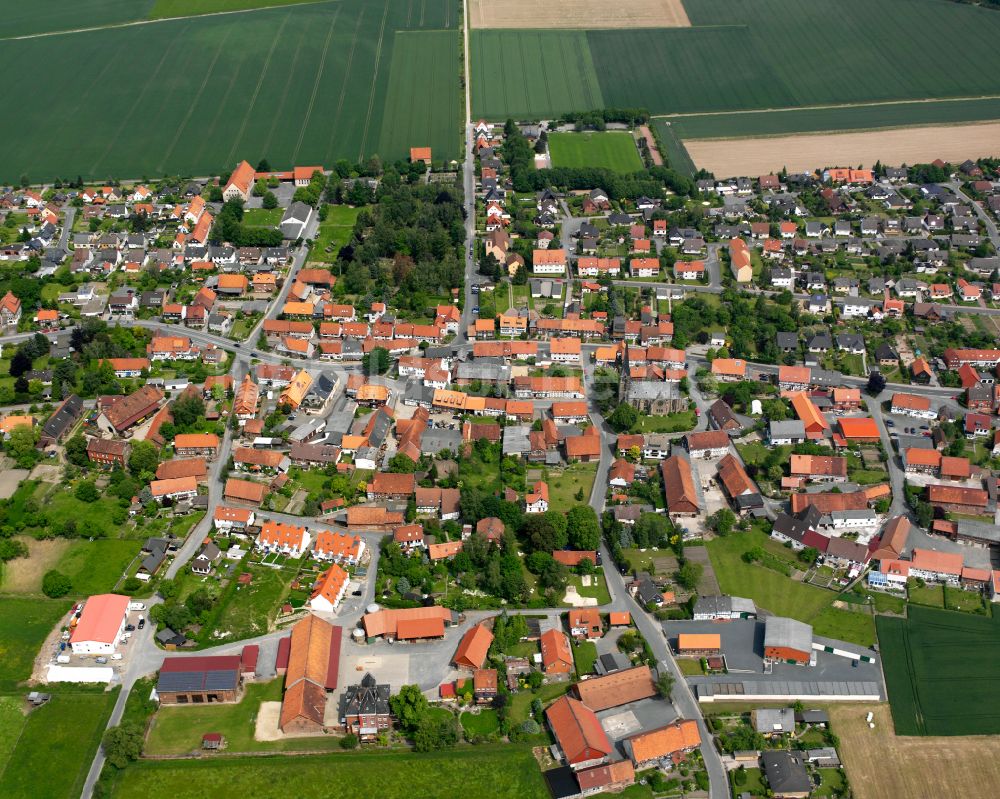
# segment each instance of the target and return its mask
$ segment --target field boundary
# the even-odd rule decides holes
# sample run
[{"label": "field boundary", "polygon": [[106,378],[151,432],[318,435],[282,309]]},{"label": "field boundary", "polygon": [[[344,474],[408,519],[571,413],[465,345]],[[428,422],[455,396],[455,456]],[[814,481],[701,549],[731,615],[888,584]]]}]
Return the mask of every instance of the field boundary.
[{"label": "field boundary", "polygon": [[331,0],[300,0],[300,2],[271,6],[196,14],[183,16],[142,19],[104,25],[44,32],[6,37],[0,36],[0,42],[26,40],[74,34],[94,32],[183,20],[199,19],[240,14],[246,14],[279,9],[289,9],[302,6],[317,5],[331,2]]}]

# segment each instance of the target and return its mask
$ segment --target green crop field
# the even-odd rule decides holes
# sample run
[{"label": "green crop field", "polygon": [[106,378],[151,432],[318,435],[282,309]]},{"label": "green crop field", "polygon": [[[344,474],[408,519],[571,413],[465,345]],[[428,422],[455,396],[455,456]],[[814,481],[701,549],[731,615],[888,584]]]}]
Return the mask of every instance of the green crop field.
[{"label": "green crop field", "polygon": [[482,746],[430,753],[345,753],[299,757],[210,759],[139,763],[118,774],[110,795],[116,799],[203,799],[206,795],[222,799],[244,799],[247,795],[261,799],[282,799],[289,796],[322,796],[326,799],[352,799],[370,794],[385,799],[433,799],[452,796],[491,797],[498,799],[547,799],[549,794],[529,746],[506,745],[494,748]]},{"label": "green crop field", "polygon": [[996,678],[996,665],[1000,656],[1000,617],[988,618],[910,605],[907,619],[880,616],[876,619],[884,673],[895,727],[897,735],[967,735],[1000,733],[1000,682]]},{"label": "green crop field", "polygon": [[[80,175],[86,178],[139,177],[170,173],[214,175],[244,158],[253,162],[265,157],[278,167],[308,162],[329,165],[341,157],[353,162],[376,153],[387,161],[407,157],[410,144],[431,144],[438,160],[460,156],[457,38],[449,47],[454,78],[450,85],[442,79],[444,63],[434,65],[433,76],[409,83],[410,97],[388,100],[397,30],[422,31],[403,36],[401,69],[415,61],[422,47],[430,57],[443,47],[441,29],[455,30],[459,17],[455,0],[385,1],[345,0],[264,9],[241,14],[194,17],[56,36],[0,42],[0,68],[13,75],[24,63],[36,64],[34,81],[9,81],[4,99],[19,109],[17,126],[8,126],[0,142],[0,180],[39,180]],[[59,83],[59,104],[36,89],[38,81]],[[427,109],[417,122],[407,118],[408,107]]]},{"label": "green crop field", "polygon": [[0,39],[117,24],[143,19],[153,4],[155,0],[76,0],[42,6],[35,0],[3,0],[0,30]]},{"label": "green crop field", "polygon": [[[39,797],[74,799],[80,795],[84,780],[115,700],[116,693],[92,692],[78,692],[71,690],[57,690],[48,703],[34,710],[26,717],[20,716],[21,696],[0,698],[8,705],[0,718],[0,795],[8,799],[32,799]],[[9,702],[16,701],[20,721],[10,713]],[[14,741],[7,740],[12,733],[17,733]]]},{"label": "green crop field", "polygon": [[431,146],[434,160],[443,160],[443,156],[455,156],[461,145],[461,128],[455,123],[463,114],[459,83],[460,53],[460,34],[456,31],[443,30],[423,32],[400,31],[395,34],[391,66],[389,72],[389,86],[378,144],[378,153],[407,153],[412,146]]},{"label": "green crop field", "polygon": [[[472,38],[474,113],[500,119],[510,114],[537,117],[596,107],[579,89],[597,82],[599,97],[607,107],[645,107],[655,114],[782,108],[822,104],[855,104],[874,101],[1000,95],[1000,53],[992,44],[1000,33],[1000,16],[993,11],[939,0],[846,0],[833,4],[819,0],[685,0],[692,28],[573,31],[477,31]],[[571,41],[575,60],[588,66],[559,69],[552,55]],[[934,30],[934,49],[948,53],[947,65],[926,56],[927,30]]]},{"label": "green crop field", "polygon": [[320,0],[156,0],[147,15],[148,19],[156,19],[240,11],[269,7],[298,4]]},{"label": "green crop field", "polygon": [[32,599],[5,597],[0,599],[0,688],[11,689],[18,683],[30,678],[33,662],[45,638],[59,620],[71,608],[71,602],[67,600]]},{"label": "green crop field", "polygon": [[642,162],[631,133],[623,132],[603,132],[599,133],[550,133],[548,140],[553,167],[586,167],[605,168],[624,173],[630,173],[642,169]]},{"label": "green crop field", "polygon": [[547,31],[473,30],[471,36],[473,114],[495,118],[557,114],[586,109],[600,108],[605,105],[586,34],[582,31]]},{"label": "green crop field", "polygon": [[[1000,119],[1000,98],[967,100],[948,100],[936,102],[908,102],[877,105],[861,105],[837,107],[668,117],[670,126],[680,139],[767,136],[797,133],[862,130],[926,124],[949,124]],[[654,121],[660,131],[664,120],[659,118]]]}]

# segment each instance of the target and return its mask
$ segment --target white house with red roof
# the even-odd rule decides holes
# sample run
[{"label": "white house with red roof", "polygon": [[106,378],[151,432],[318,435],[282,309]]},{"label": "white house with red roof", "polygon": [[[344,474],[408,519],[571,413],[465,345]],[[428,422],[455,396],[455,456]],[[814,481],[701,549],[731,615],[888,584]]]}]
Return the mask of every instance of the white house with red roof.
[{"label": "white house with red roof", "polygon": [[546,482],[542,481],[538,481],[532,486],[532,491],[526,494],[525,499],[525,513],[543,513],[548,511],[549,507],[549,490]]},{"label": "white house with red roof", "polygon": [[276,552],[293,557],[298,557],[304,553],[309,545],[311,538],[307,528],[303,526],[291,525],[273,521],[266,521],[263,526],[257,541],[257,548],[272,552]]}]

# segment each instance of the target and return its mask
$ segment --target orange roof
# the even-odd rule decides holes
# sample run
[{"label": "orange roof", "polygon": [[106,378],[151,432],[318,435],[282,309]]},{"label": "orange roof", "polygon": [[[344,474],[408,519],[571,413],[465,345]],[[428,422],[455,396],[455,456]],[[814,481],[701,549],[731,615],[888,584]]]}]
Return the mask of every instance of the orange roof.
[{"label": "orange roof", "polygon": [[917,411],[927,411],[930,407],[930,399],[926,397],[903,393],[894,393],[891,402],[892,406]]},{"label": "orange roof", "polygon": [[249,509],[240,508],[236,508],[219,505],[215,508],[214,517],[215,521],[224,521],[237,522],[245,524],[249,523],[250,517],[253,512]]},{"label": "orange roof", "polygon": [[883,483],[865,487],[862,492],[868,501],[873,501],[884,497],[891,496],[891,487],[887,484]]},{"label": "orange roof", "polygon": [[906,448],[904,456],[907,465],[924,466],[937,468],[940,466],[942,457],[940,452],[934,449]]},{"label": "orange roof", "polygon": [[581,702],[568,696],[564,696],[548,707],[545,712],[547,720],[569,765],[603,758],[612,752],[613,748],[595,713]]},{"label": "orange roof", "polygon": [[535,249],[533,252],[532,261],[535,266],[542,265],[564,265],[566,261],[566,257],[565,250],[561,248],[553,249]]},{"label": "orange roof", "polygon": [[260,503],[263,499],[266,492],[266,487],[262,484],[230,477],[225,484],[224,496],[228,498],[251,502]]},{"label": "orange roof", "polygon": [[305,370],[300,370],[283,390],[280,396],[280,402],[289,404],[294,408],[298,408],[312,384],[313,380],[312,376]]},{"label": "orange roof", "polygon": [[721,649],[721,636],[717,634],[680,633],[678,636],[678,652],[682,652],[692,650],[696,651],[701,650],[711,650],[716,651]]},{"label": "orange roof", "polygon": [[588,416],[588,412],[587,403],[584,401],[554,401],[551,406],[552,415],[556,418],[563,417]]},{"label": "orange roof", "polygon": [[841,433],[846,439],[870,439],[875,440],[879,439],[879,430],[875,421],[871,418],[866,417],[864,418],[842,418],[838,420]]},{"label": "orange roof", "polygon": [[319,578],[312,591],[310,600],[322,597],[335,607],[342,591],[349,579],[349,574],[336,564],[332,564]]},{"label": "orange roof", "polygon": [[187,477],[183,477],[159,480],[155,480],[150,483],[151,492],[153,497],[163,497],[178,493],[197,492],[197,478],[193,476]]},{"label": "orange roof", "polygon": [[635,763],[643,763],[663,758],[701,746],[701,739],[696,720],[686,719],[661,728],[641,733],[626,739],[626,747]]},{"label": "orange roof", "polygon": [[193,477],[197,480],[204,480],[207,476],[207,464],[204,458],[176,459],[163,462],[156,469],[156,479],[163,480],[185,477]]},{"label": "orange roof", "polygon": [[36,312],[35,320],[40,322],[43,321],[54,321],[58,320],[59,312],[56,310],[41,309]]},{"label": "orange roof", "polygon": [[630,612],[617,612],[613,611],[609,613],[609,625],[614,626],[628,626],[631,622]]},{"label": "orange roof", "polygon": [[77,624],[73,630],[70,639],[72,643],[93,641],[108,644],[115,644],[129,605],[129,597],[116,594],[102,594],[89,597],[86,602]]},{"label": "orange roof", "polygon": [[494,637],[491,631],[480,623],[469,629],[463,637],[456,651],[453,661],[455,665],[469,668],[480,669],[484,662]]},{"label": "orange roof", "polygon": [[217,284],[220,289],[234,289],[245,290],[248,285],[248,280],[245,275],[237,274],[226,274],[219,275]]},{"label": "orange roof", "polygon": [[358,389],[356,398],[360,401],[387,401],[389,397],[389,390],[387,386],[376,384],[366,384]]},{"label": "orange roof", "polygon": [[551,354],[580,354],[582,345],[581,339],[572,337],[561,337],[550,340],[550,350]]},{"label": "orange roof", "polygon": [[837,477],[847,477],[847,459],[843,457],[821,456],[792,454],[790,458],[790,471],[792,476],[811,475]]},{"label": "orange roof", "polygon": [[177,434],[174,438],[174,446],[175,450],[199,448],[218,448],[219,444],[219,439],[217,435],[205,433],[195,433],[193,434]]},{"label": "orange roof", "polygon": [[791,401],[796,414],[803,423],[807,433],[820,434],[824,431],[829,429],[829,424],[816,406],[804,392],[797,392],[791,396]]},{"label": "orange roof", "polygon": [[728,376],[737,376],[742,377],[746,375],[747,367],[746,361],[741,359],[721,358],[713,359],[711,372],[714,374]]},{"label": "orange roof", "polygon": [[547,672],[551,670],[571,671],[574,663],[569,641],[566,635],[560,630],[552,628],[542,633],[540,639],[540,644],[543,668]]},{"label": "orange roof", "polygon": [[988,502],[988,495],[986,490],[944,485],[933,484],[928,486],[928,500],[933,504],[952,504],[972,506],[985,509]]},{"label": "orange roof", "polygon": [[375,637],[385,635],[396,636],[399,623],[420,620],[439,619],[443,622],[451,622],[452,613],[449,609],[439,606],[424,607],[401,609],[384,609],[371,613],[367,613],[361,618],[368,637]]},{"label": "orange roof", "polygon": [[863,510],[867,508],[869,500],[864,491],[858,491],[850,493],[794,493],[790,495],[790,508],[793,515],[797,514],[811,506],[815,507],[822,513],[829,513],[833,511],[854,510]]},{"label": "orange roof", "polygon": [[861,393],[859,388],[844,388],[838,387],[833,390],[833,401],[835,404],[848,403],[859,403],[861,399]]},{"label": "orange roof", "polygon": [[432,160],[432,147],[410,147],[410,162],[427,161]]},{"label": "orange roof", "polygon": [[650,669],[646,664],[587,680],[576,685],[575,690],[580,699],[587,707],[596,712],[654,696],[657,692]]},{"label": "orange roof", "polygon": [[[326,699],[326,689],[331,686],[330,664],[334,656],[339,663],[339,651],[341,639],[341,629],[334,626],[314,615],[310,614],[293,626],[291,632],[285,683],[286,689],[282,702],[279,724],[282,728],[292,720],[303,717],[317,726],[322,726]],[[336,675],[332,675],[332,687],[336,687]]]},{"label": "orange roof", "polygon": [[428,548],[428,556],[431,561],[436,561],[452,557],[462,550],[463,546],[463,541],[457,541],[455,542],[444,542],[431,544]]},{"label": "orange roof", "polygon": [[738,459],[733,454],[728,454],[719,461],[718,470],[719,477],[730,497],[737,497],[748,493],[758,493],[757,487],[747,473]]},{"label": "orange roof", "polygon": [[945,574],[960,575],[963,567],[963,556],[959,553],[950,553],[914,548],[912,552],[910,564],[911,568]]},{"label": "orange roof", "polygon": [[694,484],[690,463],[678,456],[672,456],[661,462],[661,469],[668,512],[674,513],[697,513],[700,509],[697,493]]},{"label": "orange roof", "polygon": [[231,174],[224,191],[233,185],[244,193],[249,193],[251,187],[256,175],[254,168],[244,159]]},{"label": "orange roof", "polygon": [[270,546],[282,546],[301,547],[307,534],[307,528],[303,526],[288,525],[280,522],[272,521],[266,521],[262,527],[258,540],[259,543]]},{"label": "orange roof", "polygon": [[807,385],[810,383],[811,371],[810,367],[800,366],[793,366],[783,365],[779,367],[778,380],[779,383],[787,383]]}]

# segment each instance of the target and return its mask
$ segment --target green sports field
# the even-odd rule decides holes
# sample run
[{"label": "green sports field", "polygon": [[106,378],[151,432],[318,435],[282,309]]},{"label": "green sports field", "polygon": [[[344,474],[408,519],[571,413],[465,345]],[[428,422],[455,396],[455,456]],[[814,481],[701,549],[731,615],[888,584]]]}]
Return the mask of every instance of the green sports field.
[{"label": "green sports field", "polygon": [[[14,41],[0,41],[0,68],[13,75],[25,62],[35,64],[34,80],[8,81],[4,99],[18,110],[17,124],[8,124],[0,141],[0,181],[80,176],[91,178],[216,174],[244,158],[252,162],[266,157],[272,164],[317,163],[329,165],[341,157],[353,162],[376,153],[386,161],[407,157],[410,145],[431,145],[436,160],[459,156],[460,98],[457,26],[459,16],[455,0],[346,0],[271,8],[231,15],[194,17],[126,27]],[[405,103],[389,88],[421,53],[434,63],[423,79],[409,82]],[[60,102],[38,89],[39,82],[58,87]],[[401,39],[402,57],[395,54],[397,31],[408,31]],[[406,112],[410,105],[424,111],[415,121]],[[451,72],[442,68],[451,59]]]},{"label": "green sports field", "polygon": [[877,616],[877,627],[885,679],[897,735],[967,735],[1000,733],[1000,682],[997,678],[997,664],[1000,660],[1000,615],[989,618],[910,605],[907,619]]},{"label": "green sports field", "polygon": [[235,758],[162,762],[142,762],[119,774],[110,795],[116,799],[203,799],[206,795],[222,799],[244,799],[250,795],[259,799],[283,799],[290,796],[354,799],[361,796],[377,796],[381,799],[438,799],[451,796],[490,797],[494,799],[546,799],[550,796],[529,747],[507,745],[495,748],[479,747],[425,754],[393,753],[341,753],[329,755],[271,758]]},{"label": "green sports field", "polygon": [[[571,31],[475,31],[472,38],[474,114],[498,118],[513,115],[545,116],[593,107],[585,104],[580,87],[596,85],[606,107],[644,107],[657,115],[933,98],[1000,96],[1000,52],[993,44],[1000,33],[1000,13],[941,0],[842,0],[834,5],[824,0],[684,0],[692,28]],[[576,64],[573,69],[542,68],[541,62],[568,40],[572,40]],[[929,53],[947,54],[943,61]]]},{"label": "green sports field", "polygon": [[631,133],[623,132],[602,132],[598,133],[552,133],[547,136],[553,167],[597,167],[610,169],[622,173],[629,173],[641,170],[643,165]]}]

